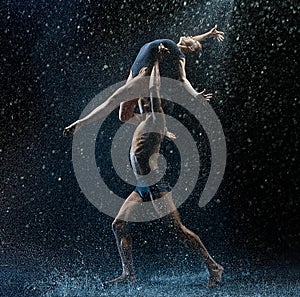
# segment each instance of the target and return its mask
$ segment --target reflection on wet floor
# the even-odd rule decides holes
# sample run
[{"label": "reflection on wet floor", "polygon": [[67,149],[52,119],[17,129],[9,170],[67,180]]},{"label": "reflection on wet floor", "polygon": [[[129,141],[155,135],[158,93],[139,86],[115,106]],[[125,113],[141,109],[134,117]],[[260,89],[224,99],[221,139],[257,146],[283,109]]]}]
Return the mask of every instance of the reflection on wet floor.
[{"label": "reflection on wet floor", "polygon": [[43,261],[39,261],[40,265],[30,265],[26,260],[16,265],[5,264],[0,267],[0,274],[2,281],[0,287],[0,296],[11,296],[15,297],[24,296],[47,296],[51,297],[62,296],[78,297],[112,296],[121,296],[164,297],[175,296],[179,297],[192,296],[230,296],[234,297],[259,296],[289,297],[299,296],[300,288],[300,267],[295,265],[282,264],[275,264],[270,261],[255,263],[245,260],[229,259],[223,263],[226,269],[222,283],[218,288],[208,289],[205,285],[209,276],[205,267],[192,258],[185,261],[179,254],[179,259],[163,259],[163,255],[149,256],[144,255],[142,260],[137,260],[136,271],[138,280],[137,284],[115,284],[104,290],[102,286],[102,280],[117,276],[120,271],[117,259],[115,265],[108,265],[109,261],[103,261],[98,267],[94,266],[89,269],[83,266],[74,266],[73,269],[61,267],[56,264],[52,267],[44,267]]}]

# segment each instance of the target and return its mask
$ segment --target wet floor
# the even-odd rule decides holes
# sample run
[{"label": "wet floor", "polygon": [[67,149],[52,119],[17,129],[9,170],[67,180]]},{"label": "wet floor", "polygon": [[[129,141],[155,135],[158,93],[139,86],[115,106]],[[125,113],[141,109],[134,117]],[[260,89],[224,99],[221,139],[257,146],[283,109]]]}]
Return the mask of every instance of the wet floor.
[{"label": "wet floor", "polygon": [[232,258],[222,262],[225,268],[223,280],[219,287],[209,290],[205,285],[208,278],[208,273],[204,266],[192,257],[187,258],[180,254],[177,259],[175,257],[169,258],[162,255],[144,255],[136,260],[136,272],[138,281],[135,285],[125,284],[115,284],[105,290],[102,286],[102,281],[112,277],[116,277],[120,271],[118,259],[105,258],[103,262],[89,267],[85,265],[74,265],[73,269],[57,263],[50,264],[40,259],[26,262],[26,258],[17,264],[5,264],[5,258],[0,268],[1,283],[0,288],[0,295],[16,297],[27,296],[33,297],[44,296],[94,297],[99,296],[165,297],[206,296],[258,297],[263,296],[285,297],[300,296],[300,269],[299,265],[283,263],[275,263],[274,259],[254,262],[247,259]]}]

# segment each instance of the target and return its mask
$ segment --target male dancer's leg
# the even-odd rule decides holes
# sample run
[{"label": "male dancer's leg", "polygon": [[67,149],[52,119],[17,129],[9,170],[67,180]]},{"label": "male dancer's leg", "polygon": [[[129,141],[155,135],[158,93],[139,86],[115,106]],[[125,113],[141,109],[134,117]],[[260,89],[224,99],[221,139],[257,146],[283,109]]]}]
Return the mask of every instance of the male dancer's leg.
[{"label": "male dancer's leg", "polygon": [[[184,226],[181,221],[179,214],[173,201],[171,192],[166,193],[161,193],[156,197],[164,197],[163,203],[167,204],[164,206],[165,210],[173,210],[167,215],[162,218],[162,220],[170,229],[173,235],[181,241],[201,258],[207,266],[210,276],[208,284],[208,287],[213,287],[220,283],[223,271],[223,267],[216,262],[210,255],[202,242],[199,237],[193,232]],[[154,199],[153,203],[156,210],[157,210],[156,205],[157,203]]]},{"label": "male dancer's leg", "polygon": [[135,282],[135,277],[132,258],[132,239],[130,233],[128,220],[135,210],[137,205],[143,201],[137,192],[132,192],[127,199],[126,199],[119,212],[112,224],[112,228],[115,236],[118,249],[121,258],[123,271],[120,277],[110,280],[104,282],[104,285],[108,285],[113,283],[127,281]]}]

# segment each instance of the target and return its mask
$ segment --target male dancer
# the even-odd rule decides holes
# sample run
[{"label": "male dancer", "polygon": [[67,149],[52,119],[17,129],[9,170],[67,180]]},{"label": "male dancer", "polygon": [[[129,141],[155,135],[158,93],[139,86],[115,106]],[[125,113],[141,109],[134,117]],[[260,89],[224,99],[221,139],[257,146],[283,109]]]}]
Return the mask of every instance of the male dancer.
[{"label": "male dancer", "polygon": [[[199,41],[209,36],[216,36],[218,40],[223,40],[223,32],[216,31],[216,27],[207,33],[194,37],[182,37],[177,45],[172,41],[163,39],[145,45],[141,50],[132,67],[130,76],[125,86],[117,90],[110,98],[81,120],[77,121],[65,129],[65,133],[74,132],[81,126],[104,116],[113,110],[116,103],[124,96],[120,111],[120,118],[124,120],[141,121],[134,134],[131,149],[131,164],[138,182],[135,191],[126,199],[113,223],[113,228],[122,262],[123,272],[121,276],[104,284],[108,284],[128,280],[135,282],[135,277],[133,269],[131,246],[131,239],[128,219],[134,211],[136,205],[148,200],[154,201],[159,198],[166,196],[167,207],[173,210],[162,219],[170,227],[173,234],[181,240],[199,256],[203,259],[209,271],[210,276],[208,286],[213,287],[220,282],[223,270],[222,266],[216,263],[206,250],[199,237],[183,225],[172,199],[171,189],[164,179],[153,185],[148,184],[146,176],[151,172],[158,174],[159,170],[155,154],[159,152],[160,144],[166,129],[164,115],[161,106],[158,84],[154,82],[159,79],[159,62],[166,57],[178,58],[179,78],[185,87],[194,97],[199,98],[204,102],[210,99],[213,95],[196,92],[186,78],[184,69],[185,63],[183,52],[199,50],[201,46]],[[134,114],[134,109],[139,99],[130,100],[131,95],[146,87],[150,88],[150,98],[152,92],[156,91],[156,98],[152,98],[148,105],[151,109],[145,110],[146,116],[143,121],[139,116]],[[153,127],[157,133],[151,132]]]}]

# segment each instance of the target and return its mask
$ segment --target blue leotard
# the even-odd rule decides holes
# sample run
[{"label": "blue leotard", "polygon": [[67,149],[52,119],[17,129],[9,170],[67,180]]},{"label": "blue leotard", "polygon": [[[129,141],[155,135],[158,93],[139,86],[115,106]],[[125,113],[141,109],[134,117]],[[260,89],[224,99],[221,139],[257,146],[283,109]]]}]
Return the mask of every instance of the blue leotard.
[{"label": "blue leotard", "polygon": [[174,72],[177,73],[178,65],[178,60],[183,57],[184,58],[185,56],[179,49],[175,42],[169,39],[158,39],[151,42],[145,44],[140,50],[131,68],[133,77],[138,76],[139,72],[143,67],[147,67],[152,68],[158,56],[158,48],[160,43],[167,47],[170,53],[165,55],[161,64],[167,70],[160,75],[169,77],[174,75]]}]

